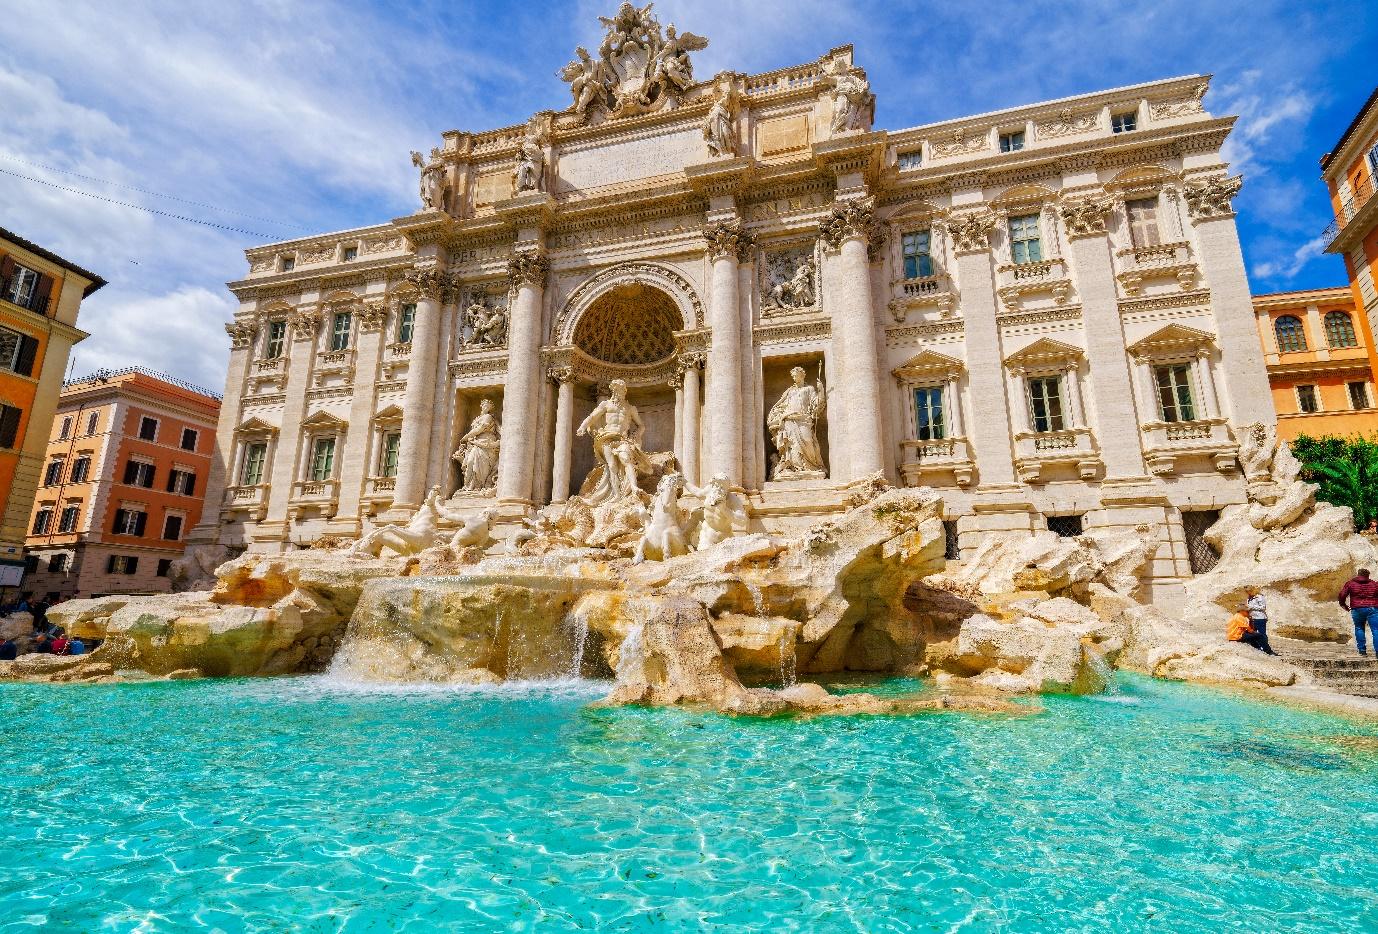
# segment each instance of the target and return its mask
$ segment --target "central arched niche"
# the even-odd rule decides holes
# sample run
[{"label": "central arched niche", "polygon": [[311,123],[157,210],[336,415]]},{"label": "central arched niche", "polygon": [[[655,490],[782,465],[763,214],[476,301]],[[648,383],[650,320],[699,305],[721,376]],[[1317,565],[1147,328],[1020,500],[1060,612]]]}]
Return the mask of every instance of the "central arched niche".
[{"label": "central arched niche", "polygon": [[644,366],[663,362],[675,354],[674,332],[684,328],[680,312],[674,301],[661,290],[638,283],[629,283],[615,287],[596,299],[578,319],[573,336],[573,344],[589,356],[604,363],[622,366]]}]

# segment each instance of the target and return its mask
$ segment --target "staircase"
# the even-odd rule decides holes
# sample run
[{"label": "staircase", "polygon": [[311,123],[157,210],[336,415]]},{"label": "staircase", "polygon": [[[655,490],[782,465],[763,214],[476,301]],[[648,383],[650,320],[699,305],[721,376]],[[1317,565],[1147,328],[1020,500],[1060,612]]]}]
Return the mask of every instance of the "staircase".
[{"label": "staircase", "polygon": [[1378,698],[1378,659],[1373,654],[1372,645],[1368,656],[1359,656],[1353,646],[1327,643],[1311,643],[1279,638],[1271,640],[1276,651],[1280,652],[1285,660],[1310,674],[1318,686],[1353,696]]}]

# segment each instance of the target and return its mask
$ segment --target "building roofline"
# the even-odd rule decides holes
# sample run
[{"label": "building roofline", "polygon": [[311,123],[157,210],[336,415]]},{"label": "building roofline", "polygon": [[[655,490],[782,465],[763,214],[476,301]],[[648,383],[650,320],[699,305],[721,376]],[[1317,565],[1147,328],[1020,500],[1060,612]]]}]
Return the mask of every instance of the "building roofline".
[{"label": "building roofline", "polygon": [[90,280],[83,292],[83,298],[87,297],[108,283],[106,279],[20,236],[4,227],[0,227],[0,238],[8,240],[28,251]]},{"label": "building roofline", "polygon": [[1343,150],[1370,110],[1378,104],[1378,85],[1373,91],[1341,135],[1337,143],[1321,157],[1320,166],[1323,174],[1329,168],[1334,156]]},{"label": "building roofline", "polygon": [[1294,304],[1304,297],[1312,296],[1322,298],[1329,296],[1336,300],[1343,298],[1353,301],[1353,292],[1348,284],[1342,284],[1316,288],[1293,290],[1256,294],[1251,297],[1252,303],[1256,306],[1272,304]]},{"label": "building roofline", "polygon": [[63,395],[76,391],[107,386],[125,377],[141,376],[183,391],[193,393],[212,401],[217,407],[224,401],[221,395],[173,376],[139,366],[132,366],[113,371],[97,371],[85,376],[65,381],[62,386]]}]

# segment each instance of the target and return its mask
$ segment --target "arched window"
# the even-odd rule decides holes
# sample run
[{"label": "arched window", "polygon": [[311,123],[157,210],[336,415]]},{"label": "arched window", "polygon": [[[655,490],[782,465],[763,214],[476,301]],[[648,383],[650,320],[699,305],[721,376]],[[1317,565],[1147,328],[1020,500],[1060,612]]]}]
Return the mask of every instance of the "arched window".
[{"label": "arched window", "polygon": [[1329,347],[1334,348],[1341,348],[1356,347],[1358,343],[1351,316],[1345,311],[1330,311],[1324,317],[1324,327]]},{"label": "arched window", "polygon": [[1308,347],[1301,320],[1295,316],[1287,315],[1276,318],[1275,329],[1279,350],[1284,353],[1305,351]]}]

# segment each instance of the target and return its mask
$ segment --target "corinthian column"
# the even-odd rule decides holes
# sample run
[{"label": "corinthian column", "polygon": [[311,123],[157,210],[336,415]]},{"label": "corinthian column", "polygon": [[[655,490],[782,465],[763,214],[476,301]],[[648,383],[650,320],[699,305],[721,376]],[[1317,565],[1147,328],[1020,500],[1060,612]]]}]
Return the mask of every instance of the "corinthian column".
[{"label": "corinthian column", "polygon": [[573,433],[574,373],[571,367],[551,368],[550,375],[558,384],[552,474],[551,501],[555,503],[567,502],[571,478]]},{"label": "corinthian column", "polygon": [[740,222],[714,224],[704,230],[704,235],[708,242],[707,253],[712,265],[709,294],[709,319],[712,335],[708,358],[708,393],[706,401],[707,418],[712,427],[706,461],[706,473],[711,476],[724,473],[734,485],[742,483],[743,449],[742,346],[739,305],[738,271],[740,262],[751,246],[753,238],[744,232]]},{"label": "corinthian column", "polygon": [[405,277],[420,293],[416,307],[403,407],[404,411],[399,449],[398,469],[393,502],[393,509],[415,509],[424,499],[431,441],[434,433],[433,412],[436,383],[436,365],[439,351],[440,307],[444,294],[452,287],[445,272],[433,266],[410,270]]},{"label": "corinthian column", "polygon": [[838,254],[834,265],[838,279],[828,292],[832,302],[832,337],[835,355],[841,362],[841,379],[836,382],[842,393],[846,417],[847,464],[851,467],[845,479],[856,480],[884,471],[884,429],[882,424],[877,335],[870,279],[870,250],[877,246],[880,230],[874,219],[872,202],[868,199],[837,204],[821,225],[821,236]]},{"label": "corinthian column", "polygon": [[681,441],[683,453],[682,458],[682,469],[687,483],[697,487],[700,483],[699,445],[700,433],[700,400],[699,371],[703,361],[703,355],[697,352],[684,355],[682,362],[683,394]]},{"label": "corinthian column", "polygon": [[526,504],[533,502],[536,442],[540,434],[537,423],[538,401],[542,385],[540,350],[542,331],[543,289],[550,265],[543,252],[531,251],[517,254],[509,261],[509,281],[516,293],[509,316],[508,363],[503,406],[503,441],[500,451],[497,494],[501,500]]}]

